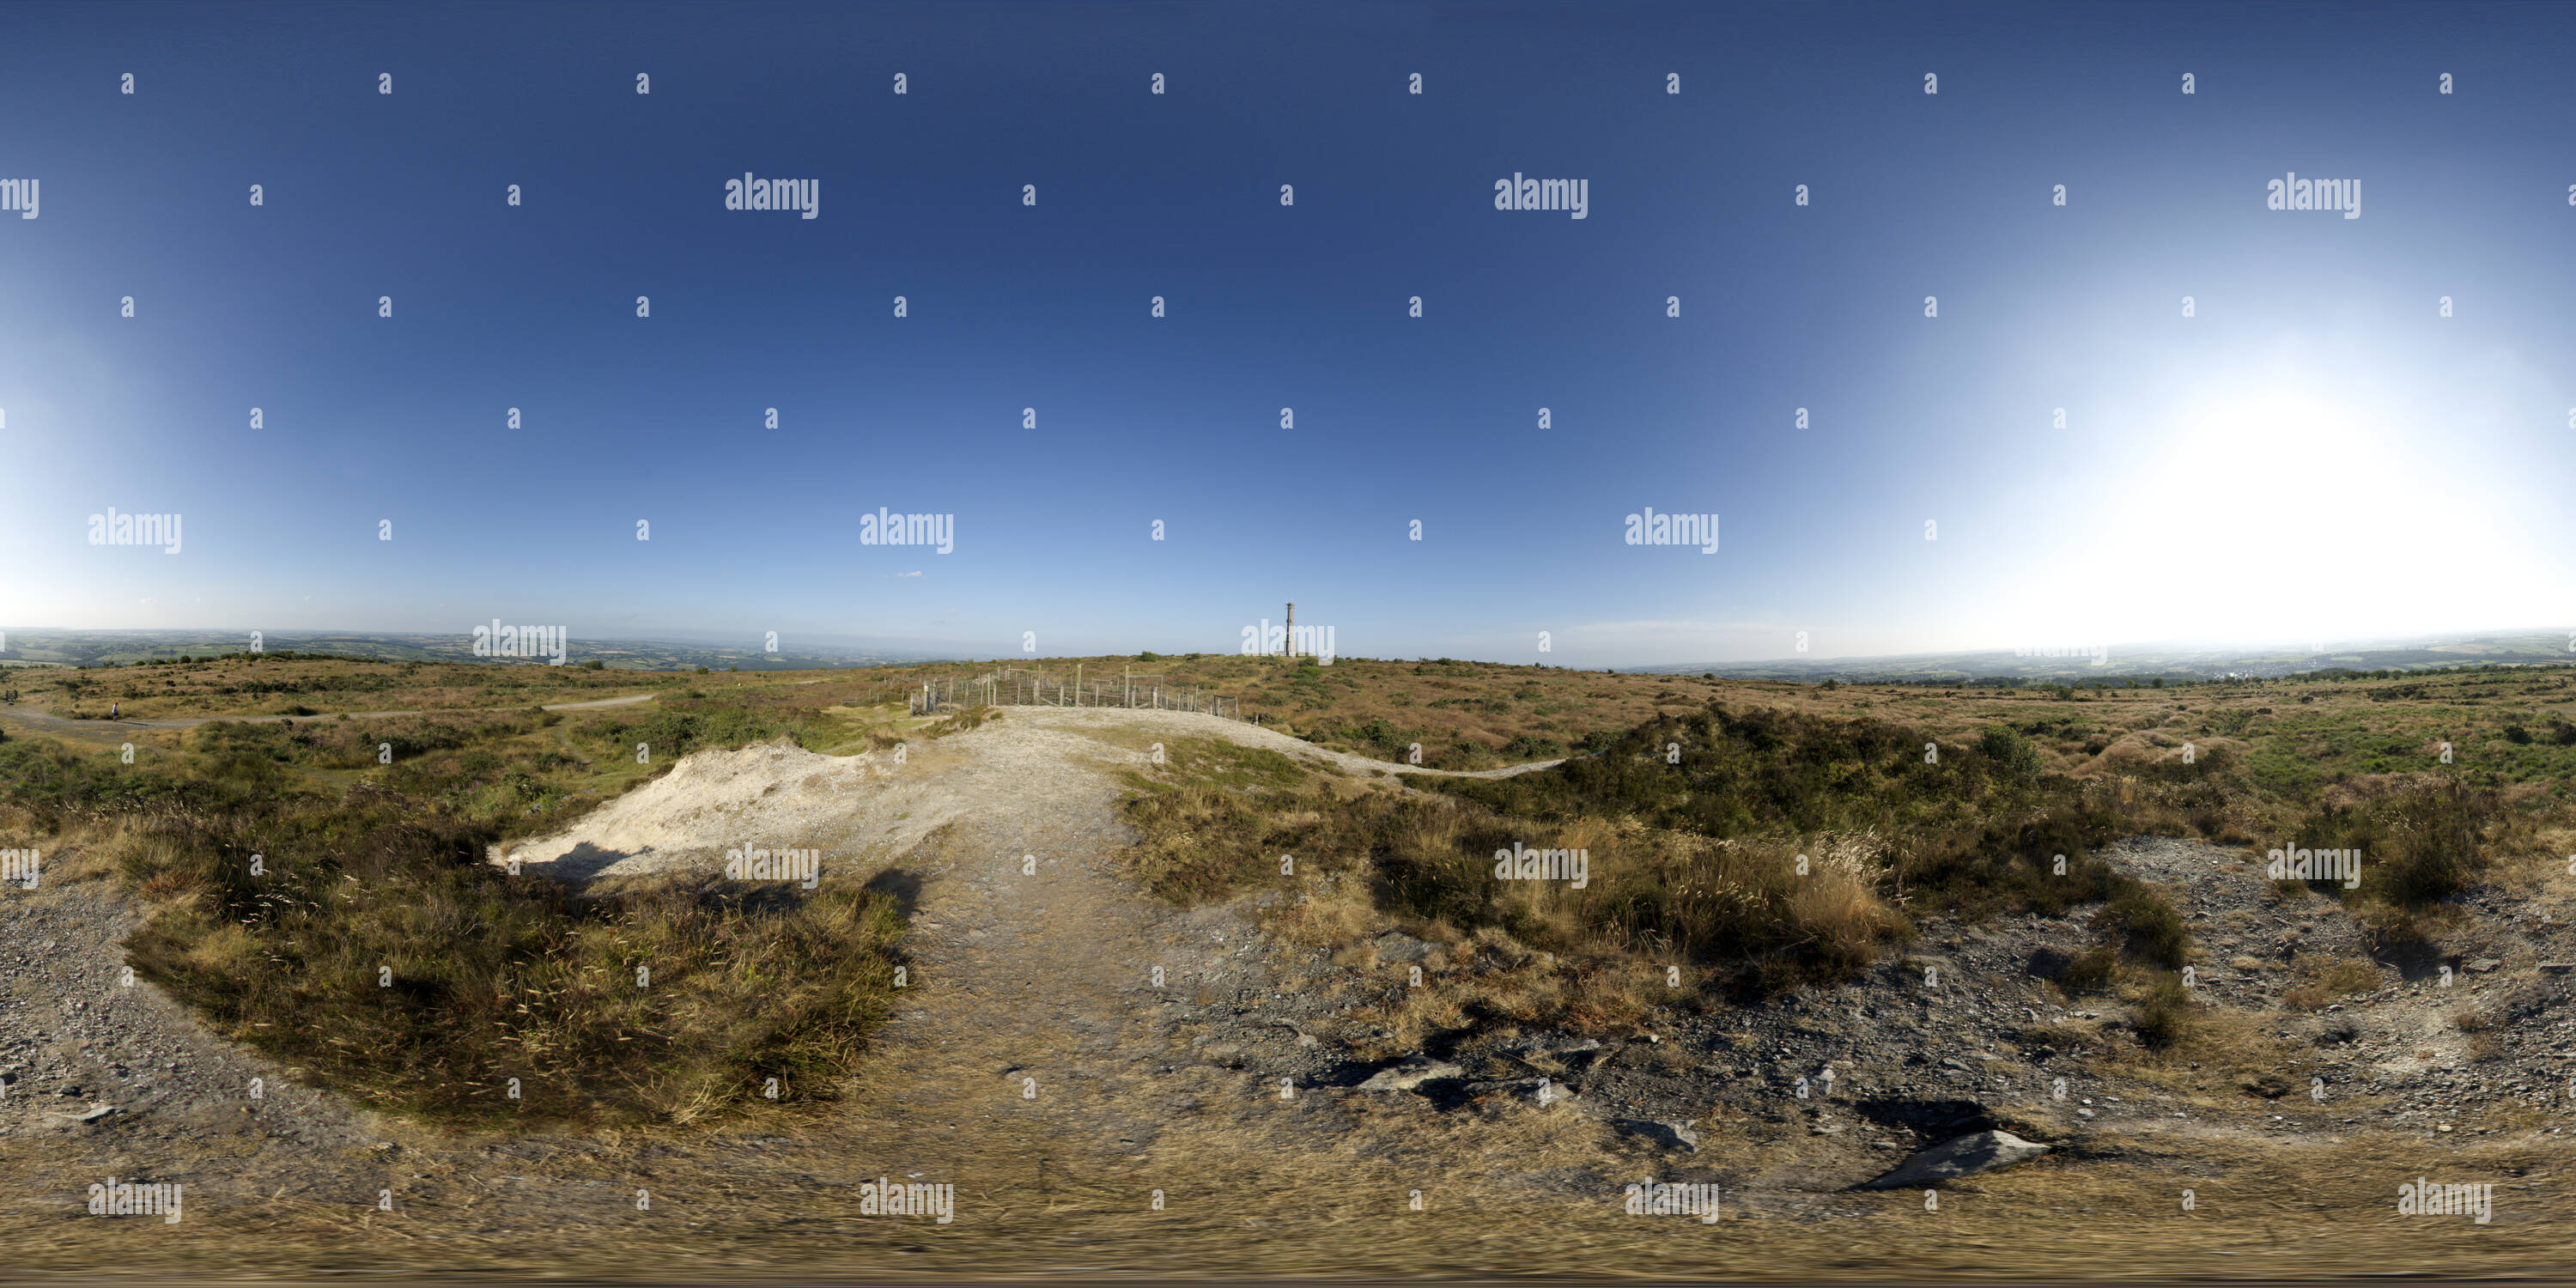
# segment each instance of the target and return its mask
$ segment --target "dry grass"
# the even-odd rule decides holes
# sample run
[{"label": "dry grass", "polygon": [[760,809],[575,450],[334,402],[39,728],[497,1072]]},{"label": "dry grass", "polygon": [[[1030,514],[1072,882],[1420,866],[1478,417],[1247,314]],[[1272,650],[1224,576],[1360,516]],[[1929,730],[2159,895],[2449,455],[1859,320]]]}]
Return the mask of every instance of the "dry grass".
[{"label": "dry grass", "polygon": [[[1133,861],[1150,888],[1180,903],[1200,902],[1297,880],[1308,937],[1328,914],[1346,928],[1400,917],[1466,934],[1492,929],[1544,953],[1599,952],[1658,963],[1761,958],[1827,974],[1856,969],[1903,932],[1904,923],[1875,891],[1886,870],[1876,837],[1823,835],[1809,844],[1721,841],[1639,824],[1587,818],[1554,825],[1507,818],[1469,802],[1393,790],[1248,789],[1205,780],[1149,784],[1127,802],[1127,816],[1143,836]],[[1584,852],[1584,881],[1496,879],[1497,854],[1517,847]],[[1283,855],[1299,856],[1294,874],[1280,871]],[[1270,771],[1293,774],[1283,757]]]},{"label": "dry grass", "polygon": [[520,712],[497,712],[400,726],[450,745],[412,745],[392,766],[341,770],[337,758],[392,722],[315,722],[319,728],[214,723],[187,734],[184,747],[137,762],[16,740],[0,747],[0,819],[14,835],[52,835],[57,874],[106,873],[145,904],[149,919],[128,941],[129,961],[211,1023],[373,1106],[456,1124],[516,1117],[610,1122],[692,1117],[760,1095],[777,1076],[785,1099],[827,1094],[885,1008],[899,927],[889,902],[865,891],[633,886],[577,904],[543,877],[511,877],[481,862],[489,844],[656,773],[611,755],[598,770],[582,763],[555,727]]},{"label": "dry grass", "polygon": [[[695,1160],[672,1150],[673,1131],[596,1160],[510,1162],[569,1191],[591,1180],[650,1173],[657,1192],[689,1192],[685,1221],[638,1215],[630,1224],[496,1211],[470,1183],[367,1227],[364,1204],[274,1201],[154,1239],[155,1228],[59,1218],[60,1195],[7,1199],[20,1266],[92,1273],[155,1263],[199,1276],[226,1267],[416,1268],[427,1247],[445,1264],[669,1277],[896,1266],[905,1274],[1041,1271],[1073,1265],[1165,1273],[1241,1266],[1249,1236],[1273,1273],[1493,1272],[1707,1275],[1712,1265],[1780,1276],[1990,1279],[1997,1271],[2098,1277],[2105,1268],[2176,1276],[2523,1272],[2564,1266],[2566,1199],[2498,1187],[2499,1223],[2396,1221],[2393,1184],[2421,1169],[2507,1177],[2559,1165],[2557,1154],[2449,1143],[2428,1162],[2397,1169],[2380,1140],[2343,1144],[2122,1133],[2094,1158],[2066,1155],[1945,1189],[1936,1213],[1914,1196],[1761,1191],[1716,1227],[1686,1229],[1616,1217],[1614,1192],[1581,1199],[1533,1193],[1527,1175],[1600,1168],[1616,1147],[1589,1126],[1398,1115],[1410,1106],[1360,1102],[1351,1113],[1376,1116],[1342,1148],[1301,1149],[1229,1128],[1221,1116],[1174,1115],[1151,1165],[1076,1161],[1043,1192],[1029,1182],[1030,1143],[988,1132],[941,1155],[975,1196],[958,1228],[816,1220],[801,1187],[781,1204],[774,1161],[730,1146]],[[1429,918],[1380,901],[1376,850],[1344,862],[1304,849],[1297,877],[1213,868],[1210,880],[1282,891],[1272,924],[1368,961],[1358,937],[1390,924],[1432,941],[1441,989],[1408,991],[1400,963],[1375,961],[1373,1006],[1393,1035],[1579,1018],[1607,1026],[1664,997],[1662,927],[1770,925],[1783,943],[1831,945],[1877,934],[1864,875],[1919,837],[1886,833],[1861,846],[1846,827],[1720,838],[1650,830],[1584,813],[1527,826],[1518,840],[1589,847],[1596,879],[1585,892],[1494,882],[1465,843],[1485,840],[1467,819],[1397,830],[1389,854],[1454,845],[1449,861],[1493,888],[1490,917]],[[2380,701],[2360,683],[2305,686],[2323,701],[2242,723],[2236,763],[2152,763],[2086,774],[2109,817],[2129,827],[2274,836],[2303,816],[2315,784],[2444,718],[2441,690]],[[2217,708],[2281,702],[2278,689],[2081,697],[1685,683],[1549,672],[1542,684],[1600,686],[1599,711],[1722,688],[1730,702],[1831,716],[1878,714],[1964,747],[2001,721],[2033,741],[2045,770],[2081,766],[2085,742],[2142,728],[2190,734]],[[1206,845],[1273,862],[1274,829],[1330,840],[1370,835],[1346,814],[1415,796],[1279,773],[1247,759],[1211,768],[1170,813]],[[2201,1011],[2158,1051],[2107,1025],[2072,1023],[2029,1034],[2075,1058],[2199,1096],[2241,1098],[2233,1080],[2286,1067],[2288,1049],[2243,1017]],[[1574,700],[1549,717],[1513,696],[1529,667],[1411,677],[1445,698],[1503,701],[1510,716],[1444,706],[1491,737],[1562,736]],[[554,726],[423,753],[408,782],[488,793]],[[29,788],[48,802],[1,821],[74,848],[102,799],[125,809],[123,779],[67,805],[50,768],[10,762],[9,791]],[[866,698],[869,681],[839,677],[805,688],[746,688],[737,702],[772,722]],[[748,974],[707,969],[703,1010],[741,1009],[795,945],[779,944]],[[1850,886],[1775,884],[1785,859],[1832,854],[1856,845]],[[183,903],[192,883],[183,846],[148,854],[144,889]],[[607,921],[584,928],[591,965],[623,969],[640,931]],[[1730,1123],[1693,1162],[1756,1175],[1762,1161]],[[1314,725],[1364,715],[1378,698],[1364,681],[1295,716]],[[891,1116],[830,1122],[829,1131],[869,1143],[850,1167],[881,1165]],[[683,941],[724,934],[722,910],[682,903],[667,915]],[[198,945],[198,973],[248,959],[233,927]],[[2439,932],[2457,908],[2385,909],[2383,928]],[[2312,1110],[2295,1090],[2271,1107],[2330,1137],[2344,1106]],[[2107,952],[2106,982],[2151,1005],[2153,984]],[[369,798],[334,792],[315,813],[363,825]],[[584,1028],[564,1023],[531,1032],[547,1051],[578,1052]],[[2556,809],[2554,787],[2504,798],[2507,811]],[[2464,775],[2489,772],[2476,737],[2460,734]],[[576,1003],[592,983],[576,971],[544,980]],[[1148,1211],[1139,1195],[1148,1183],[1175,1196],[1169,1211]],[[1685,890],[1686,899],[1620,885],[1632,864],[1636,880]],[[309,1012],[342,1002],[343,993],[319,989],[302,999]],[[2386,798],[2377,779],[2351,788],[2357,805]],[[853,933],[847,918],[814,926],[826,940]],[[1317,682],[1279,677],[1262,686],[1294,693]],[[1427,1211],[1404,1210],[1409,1188],[1429,1191]],[[1706,983],[1706,967],[1683,970],[1685,991]],[[2005,843],[1960,853],[2020,857]],[[466,766],[488,751],[499,772]],[[1394,1138],[1393,1158],[1363,1146]]]},{"label": "dry grass", "polygon": [[[589,1122],[691,1121],[760,1099],[828,1098],[887,1009],[901,924],[888,898],[858,888],[725,890],[667,882],[631,886],[576,903],[541,877],[510,877],[483,863],[471,838],[360,813],[346,850],[255,821],[166,814],[124,819],[99,849],[154,913],[127,945],[137,971],[202,1011],[217,1030],[250,1042],[363,1105],[460,1125],[523,1118]],[[256,849],[268,875],[250,877],[241,857]]]},{"label": "dry grass", "polygon": [[2284,992],[2281,999],[2284,1005],[2299,1010],[2316,1010],[2339,1000],[2374,990],[2382,984],[2381,971],[2374,962],[2359,958],[2330,958],[2315,954],[2298,954],[2291,963],[2292,972],[2301,981]]},{"label": "dry grass", "polygon": [[[1063,1277],[1076,1265],[1097,1276],[1176,1277],[1257,1273],[1282,1277],[1603,1276],[1706,1279],[1717,1268],[1746,1279],[1993,1283],[1999,1274],[2065,1280],[2563,1277],[2571,1204],[2561,1185],[2520,1186],[2557,1169],[2556,1154],[2513,1145],[2459,1148],[2428,1159],[2389,1159],[2382,1144],[2123,1136],[2110,1158],[2052,1158],[1944,1187],[1933,1211],[1918,1192],[1833,1194],[1727,1183],[1718,1224],[1621,1216],[1618,1185],[1654,1168],[1578,1122],[1423,1115],[1369,1105],[1359,1135],[1404,1139],[1394,1154],[1288,1147],[1266,1135],[1218,1132],[1175,1120],[1171,1145],[1143,1168],[1108,1165],[1046,1140],[1056,1162],[1042,1187],[1022,1145],[964,1143],[941,1176],[958,1182],[958,1223],[816,1218],[810,1203],[781,1203],[856,1182],[839,1170],[782,1189],[771,1162],[681,1152],[657,1139],[509,1164],[563,1191],[647,1174],[686,1220],[654,1214],[566,1221],[480,1202],[471,1177],[433,1163],[394,1218],[346,1201],[277,1200],[234,1208],[192,1207],[185,1226],[72,1219],[56,1197],[6,1199],[18,1272],[89,1280],[110,1273],[314,1275],[419,1271],[424,1258],[514,1277],[572,1272],[591,1279]],[[2495,1222],[2397,1217],[2395,1187],[2416,1177],[2495,1180]],[[1692,1161],[1725,1177],[1757,1174],[1767,1157],[1731,1122]],[[1534,1193],[1529,1174],[1605,1172],[1597,1194]],[[1244,1158],[1260,1158],[1259,1184],[1245,1183]],[[1161,1211],[1143,1198],[1148,1184],[1169,1196]]]},{"label": "dry grass", "polygon": [[2178,975],[2158,974],[2150,979],[2132,1000],[2131,1026],[2145,1048],[2155,1051],[2168,1051],[2183,1042],[2200,1009]]},{"label": "dry grass", "polygon": [[[2022,906],[2055,912],[2096,899],[2107,940],[2065,983],[2073,989],[2106,989],[2125,978],[2148,990],[2143,1031],[2161,1046],[2179,1041],[2193,1008],[2157,983],[2190,955],[2184,923],[2158,893],[2086,854],[2088,844],[2116,830],[2110,792],[2036,780],[2026,745],[1991,730],[1948,777],[1921,770],[1918,734],[1866,721],[1843,727],[1817,717],[1735,716],[1713,707],[1686,720],[1664,717],[1615,741],[1597,758],[1510,780],[1441,780],[1439,796],[1398,786],[1323,782],[1284,758],[1184,746],[1163,770],[1134,776],[1125,812],[1141,836],[1132,861],[1149,888],[1184,905],[1268,890],[1293,895],[1268,918],[1292,942],[1335,950],[1365,970],[1376,963],[1361,941],[1392,925],[1448,947],[1436,996],[1411,988],[1409,970],[1388,972],[1390,993],[1369,1003],[1384,1046],[1398,1050],[1426,1033],[1534,1021],[1598,1029],[1634,1023],[1655,1006],[1718,989],[1847,977],[1911,935],[1895,895],[1969,913]],[[1900,849],[1875,828],[1800,828],[1799,823],[1873,819],[1901,827],[1921,817],[1936,830]],[[1582,856],[1581,867],[1532,878],[1506,867],[1528,850]],[[1711,835],[1702,825],[1741,828],[1742,835]]]},{"label": "dry grass", "polygon": [[23,704],[53,708],[63,715],[104,720],[113,702],[125,717],[306,715],[369,711],[433,711],[513,707],[591,700],[706,681],[704,677],[630,671],[590,671],[574,667],[395,662],[278,654],[202,660],[186,664],[12,672]]}]

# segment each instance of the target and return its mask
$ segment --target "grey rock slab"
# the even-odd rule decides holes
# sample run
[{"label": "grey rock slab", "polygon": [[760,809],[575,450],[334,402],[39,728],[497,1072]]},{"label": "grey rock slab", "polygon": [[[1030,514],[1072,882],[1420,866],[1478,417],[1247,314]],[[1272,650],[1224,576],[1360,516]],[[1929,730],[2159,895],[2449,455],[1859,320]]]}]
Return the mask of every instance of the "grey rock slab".
[{"label": "grey rock slab", "polygon": [[1400,963],[1420,962],[1433,951],[1433,944],[1391,929],[1376,937],[1372,942],[1382,960]]},{"label": "grey rock slab", "polygon": [[1616,1119],[1611,1125],[1622,1134],[1642,1138],[1661,1148],[1697,1152],[1700,1138],[1689,1122],[1673,1120]]},{"label": "grey rock slab", "polygon": [[85,1125],[97,1122],[118,1112],[115,1106],[93,1101],[85,1112],[54,1112],[46,1115],[49,1121],[59,1126]]},{"label": "grey rock slab", "polygon": [[1466,1071],[1459,1065],[1416,1054],[1378,1070],[1356,1087],[1362,1091],[1412,1091],[1425,1082],[1462,1078]]},{"label": "grey rock slab", "polygon": [[1864,1189],[1896,1189],[1926,1186],[2011,1166],[2048,1153],[2050,1147],[1996,1129],[1960,1136],[1913,1155],[1887,1173],[1858,1187]]}]

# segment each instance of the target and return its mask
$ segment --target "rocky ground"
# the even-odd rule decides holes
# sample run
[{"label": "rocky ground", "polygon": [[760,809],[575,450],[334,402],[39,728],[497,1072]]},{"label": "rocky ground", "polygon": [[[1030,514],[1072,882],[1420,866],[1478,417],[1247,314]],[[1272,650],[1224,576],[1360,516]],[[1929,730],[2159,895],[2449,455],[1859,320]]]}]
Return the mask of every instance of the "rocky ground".
[{"label": "rocky ground", "polygon": [[[1126,1269],[1700,1271],[1721,1265],[1916,1273],[1994,1271],[1994,1240],[2015,1238],[2012,1269],[2082,1273],[2122,1239],[2160,1272],[2385,1268],[2419,1253],[2455,1268],[2552,1265],[2576,1026],[2559,912],[2494,896],[2441,951],[2374,959],[2362,930],[2325,898],[2280,892],[2236,851],[2141,837],[2105,857],[2165,890],[2193,927],[2203,1022],[2197,1041],[2165,1057],[2141,1050],[2121,1000],[2065,994],[2046,977],[2095,937],[2085,917],[1923,922],[1912,945],[1860,979],[1743,1004],[1675,1005],[1622,1032],[1484,1030],[1390,1060],[1359,1058],[1348,1008],[1408,962],[1436,962],[1443,946],[1369,926],[1359,955],[1279,934],[1277,894],[1185,911],[1145,898],[1124,875],[1116,777],[1154,737],[1215,732],[1303,745],[1244,725],[1173,713],[1013,710],[985,728],[866,757],[829,758],[778,748],[712,754],[519,854],[525,862],[581,856],[567,880],[614,879],[624,862],[720,864],[723,847],[747,842],[823,849],[825,879],[868,881],[904,902],[916,993],[837,1104],[708,1130],[492,1137],[442,1135],[354,1113],[120,979],[127,913],[97,878],[0,894],[0,1217],[28,1236],[30,1267],[351,1267],[662,1273],[864,1266],[953,1271]],[[2430,1169],[2498,1184],[2496,1232],[2482,1242],[2360,1232],[2329,1249],[2280,1242],[2283,1198],[2378,1229],[2400,1176]],[[1927,1149],[1994,1128],[2049,1148],[2011,1168],[1941,1184],[1949,1205],[1855,1189]],[[108,1177],[185,1180],[202,1219],[164,1234],[81,1218],[83,1187]],[[1622,1189],[1645,1179],[1719,1185],[1729,1219],[1713,1227],[1622,1223]],[[857,1185],[881,1176],[958,1187],[952,1225],[855,1219]],[[2282,1008],[2303,959],[2370,961],[2378,987],[2308,1010]],[[2030,1225],[2035,1210],[2127,1218],[2064,1240]],[[2177,1232],[2182,1189],[2207,1196],[2203,1224]],[[1337,757],[1345,775],[1404,769]]]},{"label": "rocky ground", "polygon": [[[275,1160],[318,1157],[368,1143],[353,1114],[239,1047],[206,1032],[191,1015],[153,988],[126,975],[120,940],[133,927],[132,914],[94,881],[44,881],[32,892],[12,886],[0,903],[0,1118],[0,1137],[59,1145],[111,1139],[125,1156],[140,1158],[164,1147]],[[56,871],[77,867],[78,854],[45,856]]]}]

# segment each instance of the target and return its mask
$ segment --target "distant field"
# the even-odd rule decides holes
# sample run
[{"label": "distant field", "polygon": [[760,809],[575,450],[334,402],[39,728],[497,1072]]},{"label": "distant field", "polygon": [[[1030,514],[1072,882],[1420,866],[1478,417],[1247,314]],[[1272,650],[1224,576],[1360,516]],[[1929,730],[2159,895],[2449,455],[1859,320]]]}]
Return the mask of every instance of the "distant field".
[{"label": "distant field", "polygon": [[2096,684],[2145,683],[2158,676],[2173,681],[2231,675],[2278,678],[2302,672],[2435,670],[2466,665],[2566,663],[2574,652],[2564,632],[2509,632],[2490,635],[2326,644],[2306,648],[2253,650],[2151,645],[2072,645],[2060,640],[2018,649],[1868,658],[1780,659],[1753,663],[1653,665],[1635,669],[1654,674],[1693,674],[1707,669],[1732,678],[1805,681],[1953,683],[1978,682]]},{"label": "distant field", "polygon": [[[2576,773],[2576,668],[2567,664],[2499,666],[2364,678],[2217,681],[2113,688],[1804,684],[1450,661],[1337,660],[1327,667],[1229,655],[1082,659],[1086,680],[1134,672],[1241,698],[1245,716],[1323,745],[1400,762],[1417,742],[1427,767],[1472,769],[1593,751],[1661,712],[1698,708],[1711,700],[1831,716],[1867,716],[1917,726],[1943,740],[1974,741],[1991,727],[2005,726],[2033,740],[2045,769],[2087,775],[2178,757],[2188,741],[2199,764],[2213,759],[2253,790],[2299,796],[2340,777],[2443,767],[2442,743],[2451,744],[2451,767],[2478,785],[2561,781]],[[928,680],[996,673],[989,663],[873,669],[867,675],[898,690]],[[1049,660],[1045,672],[1070,678],[1075,663]]]},{"label": "distant field", "polygon": [[[924,654],[854,649],[769,650],[761,643],[714,645],[681,642],[603,639],[574,635],[570,649],[574,662],[596,659],[618,669],[684,670],[699,666],[753,670],[801,670],[867,666],[917,659]],[[44,630],[6,631],[8,662],[95,666],[223,655],[247,649],[252,641],[242,632],[184,631],[68,632]],[[270,653],[292,651],[396,662],[477,662],[470,634],[455,632],[428,634],[283,632],[266,635],[260,643]]]},{"label": "distant field", "polygon": [[[1711,700],[1824,715],[1869,716],[1919,727],[1938,738],[1967,742],[2000,725],[2031,739],[2045,768],[2084,776],[2181,756],[2183,746],[2263,796],[2302,797],[2339,778],[2414,770],[2449,766],[2473,784],[2547,783],[2557,793],[2576,772],[2576,670],[2564,664],[2502,666],[2368,678],[2290,678],[2114,688],[1803,684],[1463,662],[1339,659],[1329,667],[1234,655],[1046,660],[1049,680],[1105,684],[1112,704],[1130,687],[1191,688],[1239,699],[1245,717],[1328,747],[1404,762],[1418,744],[1424,766],[1471,770],[1592,751],[1661,713],[1697,709]],[[924,681],[1004,675],[994,663],[946,663],[808,671],[648,671],[479,663],[391,662],[273,654],[135,666],[17,671],[6,680],[18,706],[75,718],[169,719],[511,709],[646,694],[681,696],[701,712],[733,707],[784,727],[821,719],[830,709],[898,702]]]},{"label": "distant field", "polygon": [[21,701],[74,718],[105,718],[112,702],[121,716],[150,719],[213,716],[292,716],[359,711],[436,710],[577,701],[652,690],[688,679],[678,673],[628,673],[528,665],[397,663],[268,655],[180,663],[80,670],[52,668],[13,680]]}]

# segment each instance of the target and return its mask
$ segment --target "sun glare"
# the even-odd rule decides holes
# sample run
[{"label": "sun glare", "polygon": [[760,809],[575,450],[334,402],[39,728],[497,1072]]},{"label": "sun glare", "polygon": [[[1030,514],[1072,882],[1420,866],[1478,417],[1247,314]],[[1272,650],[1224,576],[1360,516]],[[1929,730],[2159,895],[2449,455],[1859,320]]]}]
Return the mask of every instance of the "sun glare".
[{"label": "sun glare", "polygon": [[2114,465],[2096,485],[2092,540],[2071,542],[2038,587],[2009,614],[2026,634],[2104,642],[2166,640],[2292,641],[2416,631],[2546,617],[2525,574],[2527,560],[2495,525],[2496,507],[2450,458],[2427,448],[2435,431],[2393,423],[2405,409],[2341,399],[2299,385],[2271,385],[2195,400],[2172,418],[2167,434],[2135,459]]}]

